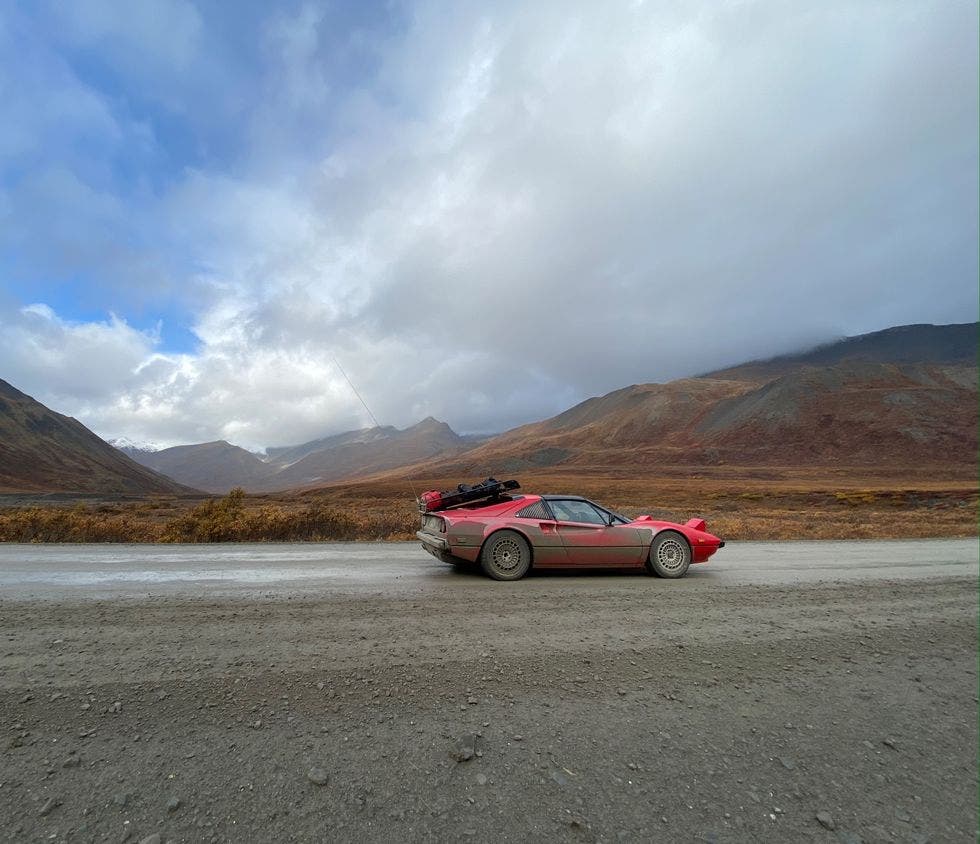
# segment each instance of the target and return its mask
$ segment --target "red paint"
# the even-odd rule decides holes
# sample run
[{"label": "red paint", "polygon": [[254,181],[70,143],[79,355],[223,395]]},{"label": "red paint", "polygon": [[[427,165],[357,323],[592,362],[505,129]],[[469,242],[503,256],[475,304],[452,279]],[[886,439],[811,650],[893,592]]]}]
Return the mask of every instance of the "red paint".
[{"label": "red paint", "polygon": [[435,490],[423,492],[421,498],[422,507],[424,512],[433,512],[439,509],[442,499],[441,491]]},{"label": "red paint", "polygon": [[524,495],[519,498],[482,506],[478,504],[432,512],[446,521],[446,532],[439,534],[448,540],[451,555],[465,560],[476,561],[486,538],[502,528],[522,533],[532,547],[534,568],[586,567],[639,568],[645,566],[653,538],[664,530],[676,531],[686,539],[692,550],[692,563],[705,563],[722,545],[721,539],[708,533],[703,519],[692,519],[683,525],[654,519],[645,514],[626,524],[605,525],[518,517],[516,513],[541,500],[541,496]]}]

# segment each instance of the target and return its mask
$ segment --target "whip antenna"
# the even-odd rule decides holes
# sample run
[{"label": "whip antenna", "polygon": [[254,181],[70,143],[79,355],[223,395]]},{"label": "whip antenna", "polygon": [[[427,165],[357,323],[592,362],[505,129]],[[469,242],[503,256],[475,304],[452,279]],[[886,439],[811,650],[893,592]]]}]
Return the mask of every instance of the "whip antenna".
[{"label": "whip antenna", "polygon": [[[366,411],[377,429],[382,427],[373,413],[355,386],[335,355],[332,354],[333,361],[340,372]],[[410,477],[408,478],[414,497],[418,499],[417,491]]]},{"label": "whip antenna", "polygon": [[334,362],[338,369],[345,379],[353,392],[365,409],[376,427],[380,428],[381,426],[377,419],[366,403],[337,359],[336,356],[332,356]]}]

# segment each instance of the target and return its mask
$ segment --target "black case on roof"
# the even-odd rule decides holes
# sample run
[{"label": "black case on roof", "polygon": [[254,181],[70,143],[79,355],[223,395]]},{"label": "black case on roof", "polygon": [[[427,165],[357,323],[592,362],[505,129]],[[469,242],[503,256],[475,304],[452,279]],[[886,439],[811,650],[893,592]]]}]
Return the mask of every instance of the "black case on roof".
[{"label": "black case on roof", "polygon": [[423,512],[438,509],[445,509],[500,496],[509,491],[519,489],[520,485],[517,480],[498,481],[492,477],[473,485],[459,484],[456,490],[441,492],[437,501],[420,501],[420,508]]}]

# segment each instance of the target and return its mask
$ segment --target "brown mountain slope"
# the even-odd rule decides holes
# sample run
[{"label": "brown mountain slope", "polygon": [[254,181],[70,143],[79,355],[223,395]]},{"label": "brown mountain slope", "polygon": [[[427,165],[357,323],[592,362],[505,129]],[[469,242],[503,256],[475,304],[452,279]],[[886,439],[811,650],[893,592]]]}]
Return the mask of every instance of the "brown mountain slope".
[{"label": "brown mountain slope", "polygon": [[209,492],[224,493],[235,487],[254,489],[277,470],[252,453],[224,441],[213,442],[174,447],[155,452],[141,452],[133,456],[138,462],[184,484]]},{"label": "brown mountain slope", "polygon": [[140,465],[98,437],[75,419],[54,412],[0,379],[0,491],[60,492],[90,492],[110,494],[185,493],[191,490]]},{"label": "brown mountain slope", "polygon": [[979,322],[959,324],[941,325],[917,324],[894,327],[879,331],[847,338],[802,352],[759,361],[753,361],[710,373],[702,377],[740,380],[767,381],[785,375],[804,366],[826,367],[848,362],[973,366],[977,365]]},{"label": "brown mountain slope", "polygon": [[718,464],[792,466],[833,465],[934,466],[960,477],[976,472],[978,446],[977,405],[976,324],[945,326],[907,326],[847,340],[803,354],[737,367],[707,376],[664,384],[636,385],[586,401],[553,418],[514,429],[456,457],[423,463],[392,474],[436,477],[481,476],[557,467],[590,469]]},{"label": "brown mountain slope", "polygon": [[345,441],[340,444],[318,450],[287,466],[253,487],[257,491],[273,491],[319,485],[343,479],[350,479],[370,475],[428,459],[453,455],[465,450],[469,445],[446,424],[430,417],[405,430],[385,429],[386,435],[381,437],[362,437],[360,441]]},{"label": "brown mountain slope", "polygon": [[284,468],[295,463],[317,452],[349,445],[369,443],[384,439],[398,434],[398,430],[392,426],[381,426],[372,428],[349,431],[311,441],[299,445],[284,447],[274,447],[266,449],[266,454],[270,462],[280,468]]},{"label": "brown mountain slope", "polygon": [[861,363],[845,363],[830,367],[805,367],[740,396],[716,404],[691,434],[725,462],[778,463],[844,462],[854,464],[937,465],[977,469],[977,368]]},{"label": "brown mountain slope", "polygon": [[271,492],[361,477],[432,458],[457,454],[472,446],[468,440],[456,434],[446,423],[430,418],[402,431],[389,426],[347,432],[296,446],[270,449],[266,460],[241,448],[222,441],[175,447],[156,452],[133,452],[135,460],[182,483],[211,492],[222,493],[239,486],[250,492]]},{"label": "brown mountain slope", "polygon": [[683,379],[667,384],[634,385],[598,398],[590,399],[551,419],[517,428],[455,458],[439,461],[437,467],[425,466],[433,472],[456,471],[466,474],[500,473],[565,464],[597,466],[620,465],[638,460],[642,452],[652,448],[664,453],[697,446],[690,433],[707,412],[720,401],[736,397],[753,388],[751,384],[703,379]]}]

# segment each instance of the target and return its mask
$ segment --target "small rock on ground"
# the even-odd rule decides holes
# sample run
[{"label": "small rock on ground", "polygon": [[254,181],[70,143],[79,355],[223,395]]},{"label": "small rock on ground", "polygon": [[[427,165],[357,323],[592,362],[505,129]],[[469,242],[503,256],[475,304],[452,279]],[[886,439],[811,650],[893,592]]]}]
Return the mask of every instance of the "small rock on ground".
[{"label": "small rock on ground", "polygon": [[477,753],[477,747],[478,737],[473,734],[466,734],[461,737],[451,755],[458,762],[464,762],[473,758]]},{"label": "small rock on ground", "polygon": [[315,766],[310,768],[307,774],[308,780],[315,785],[320,786],[324,786],[328,784],[329,780],[329,775],[326,770],[320,767]]},{"label": "small rock on ground", "polygon": [[832,816],[827,811],[820,811],[815,815],[816,820],[827,830],[835,830],[835,823]]}]

